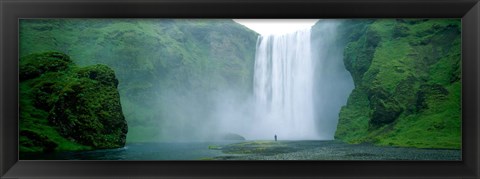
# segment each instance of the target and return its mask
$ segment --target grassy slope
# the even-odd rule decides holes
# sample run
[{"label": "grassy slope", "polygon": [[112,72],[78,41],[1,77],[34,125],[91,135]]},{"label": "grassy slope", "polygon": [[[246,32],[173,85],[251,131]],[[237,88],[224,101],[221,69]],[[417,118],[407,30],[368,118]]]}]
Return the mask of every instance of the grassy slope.
[{"label": "grassy slope", "polygon": [[[336,138],[352,143],[370,142],[382,145],[428,148],[453,148],[457,149],[461,147],[461,115],[460,44],[460,20],[377,20],[370,24],[366,24],[364,29],[356,29],[364,34],[350,40],[345,51],[345,62],[347,69],[351,72],[355,82],[355,88],[349,98],[347,105],[342,108],[338,128],[336,134]],[[368,43],[373,36],[379,37],[377,46]],[[371,46],[370,50],[365,50]]]},{"label": "grassy slope", "polygon": [[[119,88],[123,110],[129,125],[128,142],[157,140],[161,134],[161,127],[167,125],[160,122],[169,119],[181,120],[187,118],[188,112],[174,114],[167,116],[163,115],[174,110],[167,111],[163,110],[183,108],[183,104],[172,103],[162,104],[158,101],[170,101],[169,96],[161,94],[173,91],[183,94],[187,100],[194,99],[191,103],[201,103],[203,108],[211,108],[213,103],[197,96],[205,96],[209,93],[226,87],[235,89],[245,94],[251,92],[255,46],[257,34],[230,20],[213,21],[209,20],[130,19],[34,19],[20,21],[20,57],[31,53],[49,51],[59,51],[70,55],[76,63],[83,66],[101,63],[113,68],[119,81]],[[190,89],[195,89],[197,93],[193,93]],[[157,108],[153,106],[164,106]]]}]

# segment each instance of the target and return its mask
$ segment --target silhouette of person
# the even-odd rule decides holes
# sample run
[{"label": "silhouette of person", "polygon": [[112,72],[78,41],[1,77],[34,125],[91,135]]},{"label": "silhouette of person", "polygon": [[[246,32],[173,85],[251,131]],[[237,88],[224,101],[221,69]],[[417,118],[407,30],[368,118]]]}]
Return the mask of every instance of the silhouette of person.
[{"label": "silhouette of person", "polygon": [[277,135],[275,133],[274,138],[276,142],[277,140]]}]

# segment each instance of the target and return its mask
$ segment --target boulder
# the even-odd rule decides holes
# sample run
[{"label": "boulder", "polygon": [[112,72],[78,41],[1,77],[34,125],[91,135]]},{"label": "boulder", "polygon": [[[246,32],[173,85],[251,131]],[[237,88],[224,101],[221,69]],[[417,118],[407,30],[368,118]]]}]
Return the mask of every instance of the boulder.
[{"label": "boulder", "polygon": [[244,137],[238,134],[232,133],[228,133],[226,134],[225,134],[222,136],[222,140],[247,140]]}]

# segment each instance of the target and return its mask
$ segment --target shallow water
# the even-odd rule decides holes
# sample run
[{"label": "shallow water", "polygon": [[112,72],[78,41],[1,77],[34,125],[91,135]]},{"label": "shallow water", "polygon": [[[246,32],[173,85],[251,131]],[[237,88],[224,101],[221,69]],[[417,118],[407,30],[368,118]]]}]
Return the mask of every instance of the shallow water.
[{"label": "shallow water", "polygon": [[207,147],[225,145],[239,141],[216,141],[214,142],[172,142],[150,143],[128,143],[125,147],[116,149],[111,149],[76,152],[64,152],[45,154],[20,154],[20,160],[197,160],[208,159],[217,156],[221,156],[222,154],[221,150],[212,150]]},{"label": "shallow water", "polygon": [[[347,144],[340,141],[232,141],[214,141],[210,142],[172,142],[150,143],[129,143],[123,148],[88,151],[76,152],[62,152],[46,154],[20,154],[20,160],[164,160],[168,161],[177,160],[208,160],[212,159],[219,160],[421,160],[428,160],[457,161],[461,160],[461,150],[435,149],[425,149],[394,147],[382,147],[369,144]],[[223,147],[224,152],[216,147]],[[209,145],[217,149],[209,149]]]}]

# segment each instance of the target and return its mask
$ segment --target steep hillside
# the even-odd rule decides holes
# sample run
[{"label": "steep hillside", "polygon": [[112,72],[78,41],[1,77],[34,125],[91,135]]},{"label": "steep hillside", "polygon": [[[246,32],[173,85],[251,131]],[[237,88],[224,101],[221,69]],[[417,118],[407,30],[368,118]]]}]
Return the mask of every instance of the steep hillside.
[{"label": "steep hillside", "polygon": [[[76,64],[83,66],[97,64],[104,64],[113,69],[120,83],[118,87],[125,116],[129,124],[129,133],[127,138],[128,142],[143,141],[156,141],[173,131],[185,131],[208,130],[199,128],[191,121],[202,120],[207,124],[210,117],[208,111],[215,109],[215,102],[212,97],[220,92],[229,91],[241,98],[251,93],[252,86],[255,46],[257,34],[250,30],[230,20],[181,19],[30,19],[21,19],[20,24],[20,57],[33,53],[48,51],[59,51],[70,55]],[[182,133],[174,136],[187,138],[193,135],[181,136]],[[167,121],[176,121],[171,124]]]},{"label": "steep hillside", "polygon": [[367,142],[382,145],[428,148],[461,148],[461,21],[457,19],[381,19],[379,20],[351,20],[344,24],[344,36],[348,37],[344,55],[344,63],[346,68],[351,74],[355,84],[355,88],[350,95],[346,106],[342,107],[339,117],[339,122],[335,137],[350,143],[358,143]]}]

